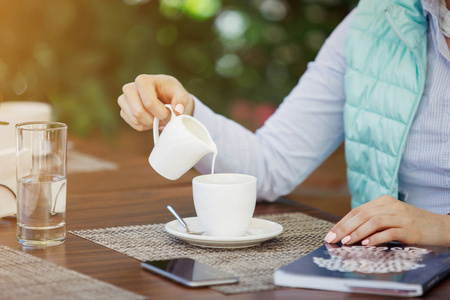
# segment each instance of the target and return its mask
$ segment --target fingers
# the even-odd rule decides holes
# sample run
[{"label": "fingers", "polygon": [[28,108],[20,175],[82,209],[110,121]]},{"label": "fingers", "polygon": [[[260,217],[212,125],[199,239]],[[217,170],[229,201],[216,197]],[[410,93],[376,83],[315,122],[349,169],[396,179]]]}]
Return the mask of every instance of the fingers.
[{"label": "fingers", "polygon": [[136,83],[137,89],[142,99],[143,104],[146,109],[151,112],[160,119],[168,118],[168,111],[165,109],[164,104],[171,104],[176,112],[181,115],[186,107],[191,105],[190,101],[192,101],[189,94],[177,79],[171,76],[165,75],[139,75],[136,79]]},{"label": "fingers", "polygon": [[332,230],[339,227],[347,222],[352,218],[359,213],[363,211],[370,210],[376,207],[389,205],[392,201],[399,201],[389,196],[383,196],[362,205],[356,208],[351,211],[342,219],[334,226]]},{"label": "fingers", "polygon": [[188,103],[189,99],[189,94],[185,93],[184,93],[181,91],[177,91],[174,95],[172,102],[172,106],[173,106],[175,111],[179,113],[180,115],[184,113],[185,112],[185,108]]},{"label": "fingers", "polygon": [[170,112],[164,105],[164,101],[165,95],[160,95],[161,100],[158,97],[158,90],[159,90],[158,86],[163,85],[163,84],[159,78],[158,80],[158,76],[148,75],[140,75],[135,79],[136,93],[140,96],[141,104],[145,110],[149,112],[154,116],[161,120],[167,120],[170,116]]},{"label": "fingers", "polygon": [[187,114],[192,115],[193,111],[193,101],[188,93],[183,90],[178,90],[174,93],[173,98],[171,103],[174,108],[174,110],[180,114],[186,113]]},{"label": "fingers", "polygon": [[153,128],[153,121],[156,116],[160,121],[160,125],[164,126],[170,120],[171,116],[170,110],[165,107],[165,104],[171,104],[176,114],[193,114],[194,101],[178,80],[171,76],[163,75],[139,75],[134,82],[124,85],[123,90],[123,94],[118,99],[118,103],[121,108],[120,115],[130,126],[139,131],[145,130]]},{"label": "fingers", "polygon": [[384,215],[386,213],[383,207],[375,207],[369,210],[361,210],[357,213],[353,213],[352,216],[338,226],[335,226],[331,231],[336,234],[335,238],[333,242],[336,242],[340,240],[343,244],[351,244],[357,242],[363,238],[368,236],[378,230],[384,229],[388,221]]},{"label": "fingers", "polygon": [[123,87],[124,93],[117,100],[117,102],[121,108],[120,115],[130,126],[139,131],[147,130],[152,128],[153,116],[149,112],[145,110],[141,103],[142,103],[139,96],[133,89],[132,84],[129,84]]},{"label": "fingers", "polygon": [[[383,232],[389,229],[394,228],[400,228],[403,226],[402,219],[398,218],[394,218],[390,215],[387,215],[383,212],[375,212],[373,216],[365,219],[359,227],[353,229],[351,226],[356,224],[349,224],[349,229],[344,227],[344,229],[351,233],[343,237],[341,241],[344,244],[352,244],[363,240],[367,237],[371,236],[379,232]],[[358,220],[351,220],[354,222],[358,222]],[[341,234],[346,234],[344,233],[338,233]]]},{"label": "fingers", "polygon": [[[348,230],[352,227],[348,225],[346,230],[342,229],[350,220],[354,220],[351,224],[355,224],[355,217],[362,212],[369,211],[373,208],[382,205],[378,201],[374,200],[352,210],[337,223],[333,227],[330,231],[325,237],[325,241],[329,243],[335,243],[339,241],[343,238],[347,236],[351,231]],[[364,215],[362,216],[363,220],[365,217]],[[360,214],[358,218],[361,218]]]},{"label": "fingers", "polygon": [[[131,109],[127,102],[124,95],[121,95],[118,99],[118,103],[121,108],[120,115],[124,120],[127,123],[133,128],[136,130],[140,131],[147,130],[152,128],[153,117],[150,115],[148,118],[151,118],[146,122],[141,122],[135,115],[135,113],[132,113]],[[136,115],[142,115],[139,111]]]},{"label": "fingers", "polygon": [[335,243],[340,241],[344,244],[352,244],[361,240],[379,231],[385,230],[387,228],[403,226],[403,219],[393,217],[395,211],[391,205],[400,202],[392,197],[386,196],[388,197],[381,197],[354,209],[335,225],[325,237],[325,241],[329,243]]},{"label": "fingers", "polygon": [[124,85],[123,89],[125,101],[128,107],[128,111],[141,123],[145,124],[149,124],[153,122],[153,118],[154,114],[144,106],[144,104],[142,100],[142,96],[137,89],[137,85],[134,83],[129,83]]},{"label": "fingers", "polygon": [[407,244],[413,243],[408,237],[403,234],[403,230],[399,228],[389,228],[391,229],[384,230],[376,233],[366,238],[361,241],[361,244],[365,246],[372,246],[377,245],[382,243],[386,243],[392,241],[401,241],[404,243],[409,243]]}]

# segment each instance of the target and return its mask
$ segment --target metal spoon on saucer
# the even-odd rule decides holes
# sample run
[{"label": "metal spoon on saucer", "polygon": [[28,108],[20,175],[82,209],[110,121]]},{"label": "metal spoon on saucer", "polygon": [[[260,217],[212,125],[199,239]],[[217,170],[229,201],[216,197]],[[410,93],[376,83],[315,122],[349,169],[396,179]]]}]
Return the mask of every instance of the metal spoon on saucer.
[{"label": "metal spoon on saucer", "polygon": [[168,205],[167,208],[176,218],[181,224],[185,229],[186,231],[186,233],[194,235],[203,235],[204,233],[205,232],[201,232],[191,231],[186,223],[178,214],[172,206]]}]

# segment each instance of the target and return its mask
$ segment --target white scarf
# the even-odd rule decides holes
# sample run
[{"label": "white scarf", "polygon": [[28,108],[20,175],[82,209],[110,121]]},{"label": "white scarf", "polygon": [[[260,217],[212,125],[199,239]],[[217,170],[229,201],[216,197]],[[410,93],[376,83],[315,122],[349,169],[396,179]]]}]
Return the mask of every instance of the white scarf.
[{"label": "white scarf", "polygon": [[450,12],[448,8],[447,9],[446,1],[444,0],[440,0],[439,11],[439,26],[440,30],[446,37],[450,37]]}]

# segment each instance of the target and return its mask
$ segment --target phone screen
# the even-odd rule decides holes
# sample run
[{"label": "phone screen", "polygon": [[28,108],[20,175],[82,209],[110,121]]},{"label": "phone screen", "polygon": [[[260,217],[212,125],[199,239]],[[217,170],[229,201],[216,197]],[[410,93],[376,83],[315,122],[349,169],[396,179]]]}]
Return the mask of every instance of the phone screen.
[{"label": "phone screen", "polygon": [[169,278],[177,282],[187,286],[193,287],[213,285],[234,283],[238,282],[238,278],[232,275],[214,268],[210,266],[189,258],[176,258],[178,259],[154,261],[148,261],[141,263],[142,268],[152,271],[167,278]]}]

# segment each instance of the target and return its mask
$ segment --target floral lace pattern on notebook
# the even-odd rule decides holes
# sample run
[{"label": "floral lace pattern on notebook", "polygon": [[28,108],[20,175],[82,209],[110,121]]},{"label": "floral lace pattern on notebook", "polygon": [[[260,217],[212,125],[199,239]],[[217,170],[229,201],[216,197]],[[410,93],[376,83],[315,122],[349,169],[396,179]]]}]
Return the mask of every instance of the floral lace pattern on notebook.
[{"label": "floral lace pattern on notebook", "polygon": [[339,248],[329,248],[328,251],[331,257],[329,259],[321,257],[313,257],[314,263],[320,267],[325,268],[330,271],[351,272],[356,272],[368,274],[377,274],[408,271],[424,267],[426,265],[421,263],[423,255],[431,252],[430,250],[416,247],[397,247],[355,246],[344,246]]}]

